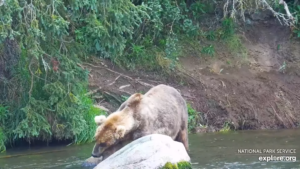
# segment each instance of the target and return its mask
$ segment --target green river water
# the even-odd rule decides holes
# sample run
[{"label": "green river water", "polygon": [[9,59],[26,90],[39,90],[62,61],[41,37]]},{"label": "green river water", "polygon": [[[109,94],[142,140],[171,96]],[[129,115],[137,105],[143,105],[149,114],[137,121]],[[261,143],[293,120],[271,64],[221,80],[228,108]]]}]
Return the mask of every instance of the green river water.
[{"label": "green river water", "polygon": [[[195,134],[189,135],[190,151],[190,155],[193,166],[196,169],[257,169],[300,169],[300,129],[294,130],[284,130],[262,131],[242,131],[227,133],[215,133]],[[89,168],[81,166],[82,161],[91,156],[90,155],[94,144],[87,144],[79,146],[61,146],[51,147],[17,148],[9,150],[5,153],[0,154],[0,169],[82,169]],[[281,162],[271,161],[267,162],[259,161],[260,156],[264,157],[271,156],[290,156],[292,161],[296,156],[297,162]],[[254,154],[246,153],[242,154],[237,152],[242,149],[247,149],[246,151],[250,151],[249,149],[259,150],[263,153],[264,149],[268,149],[275,150],[275,153],[264,154]],[[288,154],[279,154],[277,149],[294,149]],[[49,151],[58,151],[54,152],[39,154],[34,153],[46,152]],[[12,157],[7,156],[19,155],[17,154],[23,154],[22,156]]]}]

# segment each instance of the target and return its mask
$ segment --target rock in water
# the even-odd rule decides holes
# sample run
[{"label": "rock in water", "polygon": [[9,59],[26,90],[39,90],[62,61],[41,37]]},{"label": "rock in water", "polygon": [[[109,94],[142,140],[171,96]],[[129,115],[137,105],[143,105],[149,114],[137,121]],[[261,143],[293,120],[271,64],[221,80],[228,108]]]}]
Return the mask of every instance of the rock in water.
[{"label": "rock in water", "polygon": [[97,165],[94,169],[158,169],[164,166],[167,162],[176,163],[183,161],[190,162],[190,158],[186,151],[184,146],[181,142],[173,141],[171,137],[165,135],[157,134],[152,134],[140,138],[130,143],[118,151],[113,154],[103,161]]}]

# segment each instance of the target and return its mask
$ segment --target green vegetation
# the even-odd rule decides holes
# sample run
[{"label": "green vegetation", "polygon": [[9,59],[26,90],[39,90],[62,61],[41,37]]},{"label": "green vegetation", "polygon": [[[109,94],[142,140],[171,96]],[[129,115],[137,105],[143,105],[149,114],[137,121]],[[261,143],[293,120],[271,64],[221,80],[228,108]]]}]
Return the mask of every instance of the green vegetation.
[{"label": "green vegetation", "polygon": [[[287,2],[290,12],[293,14],[294,20],[294,24],[295,25],[291,26],[292,31],[296,37],[296,38],[300,38],[300,5],[298,1],[291,1]],[[281,5],[276,5],[276,9],[281,12],[284,12],[285,10],[283,6]]]},{"label": "green vegetation", "polygon": [[223,126],[223,128],[218,132],[225,133],[229,132],[233,130],[234,130],[234,128],[233,124],[227,121],[226,121]]},{"label": "green vegetation", "polygon": [[[0,152],[4,152],[6,149],[6,148],[5,144],[7,139],[5,133],[4,135],[3,128],[3,127],[5,127],[0,125]],[[4,106],[0,105],[0,117],[5,117],[7,112],[7,107],[2,107]],[[3,124],[4,124],[5,120],[4,122],[5,118],[1,118],[0,121],[1,123],[0,124]]]},{"label": "green vegetation", "polygon": [[234,35],[230,37],[225,41],[227,45],[229,50],[235,55],[243,57],[246,57],[247,55],[247,51],[245,47],[242,43],[240,37],[238,35]]},{"label": "green vegetation", "polygon": [[162,169],[192,169],[191,163],[183,161],[176,164],[173,164],[169,162],[168,161]]},{"label": "green vegetation", "polygon": [[202,53],[212,56],[216,55],[215,54],[215,50],[213,46],[211,45],[210,45],[206,47],[203,47],[202,52]]},{"label": "green vegetation", "polygon": [[[200,26],[201,20],[204,20],[206,15],[215,15],[215,10],[219,6],[213,1],[151,0],[147,1],[135,0],[122,0],[118,1],[110,0],[103,1],[85,0],[58,0],[54,1],[42,0],[29,1],[23,0],[5,0],[0,7],[0,120],[0,151],[5,151],[5,145],[13,145],[16,141],[25,140],[30,143],[37,140],[49,142],[53,140],[71,140],[77,144],[92,141],[95,128],[93,117],[104,112],[93,107],[93,100],[87,96],[88,72],[81,67],[79,63],[93,55],[108,59],[122,67],[130,69],[142,69],[171,72],[177,70],[177,61],[184,51],[184,43],[188,41],[191,46],[200,49],[200,53],[215,55],[215,47],[211,45],[198,43],[204,39],[211,41],[220,40],[229,42],[230,50],[240,49],[240,41],[235,35],[235,24],[232,18],[223,18],[221,24],[205,32]],[[197,125],[196,113],[190,108],[189,112],[193,118],[189,119],[191,130]],[[295,7],[292,11],[300,11]]]},{"label": "green vegetation", "polygon": [[205,128],[207,126],[202,126],[203,122],[202,118],[202,114],[201,113],[196,111],[190,104],[187,104],[188,110],[188,116],[189,114],[188,121],[188,128],[189,132],[195,131],[196,127],[201,127]]}]

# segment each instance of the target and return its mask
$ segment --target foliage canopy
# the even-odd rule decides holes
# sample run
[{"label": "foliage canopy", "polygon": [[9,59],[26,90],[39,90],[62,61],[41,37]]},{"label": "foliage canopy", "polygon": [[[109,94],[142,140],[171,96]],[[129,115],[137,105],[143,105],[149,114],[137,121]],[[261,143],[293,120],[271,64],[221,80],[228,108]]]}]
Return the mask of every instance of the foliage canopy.
[{"label": "foliage canopy", "polygon": [[[149,69],[174,68],[179,53],[178,42],[182,35],[196,40],[202,35],[198,22],[208,13],[215,13],[216,2],[204,0],[199,1],[167,0],[149,0],[145,1],[137,0],[44,0],[4,0],[0,5],[0,122],[0,151],[5,149],[5,145],[25,138],[29,143],[33,140],[43,140],[50,141],[54,139],[61,140],[71,139],[76,143],[92,141],[95,128],[93,117],[101,112],[93,107],[93,101],[87,96],[88,72],[80,67],[81,60],[93,55],[111,59],[115,63],[132,69],[142,67]],[[233,34],[232,20],[224,19],[220,35],[223,39]],[[202,51],[212,53],[212,49],[208,48]],[[215,38],[213,33],[210,38]]]}]

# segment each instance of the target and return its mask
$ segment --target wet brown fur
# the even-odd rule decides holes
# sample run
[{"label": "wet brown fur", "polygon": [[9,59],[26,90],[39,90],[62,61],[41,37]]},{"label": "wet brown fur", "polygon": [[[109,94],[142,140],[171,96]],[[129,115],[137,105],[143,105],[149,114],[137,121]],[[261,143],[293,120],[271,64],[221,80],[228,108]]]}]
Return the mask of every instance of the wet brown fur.
[{"label": "wet brown fur", "polygon": [[129,99],[131,100],[128,100],[127,106],[132,108],[136,108],[137,105],[141,102],[142,98],[143,95],[139,93],[136,93],[131,96],[133,97]]},{"label": "wet brown fur", "polygon": [[[170,136],[174,140],[182,143],[188,152],[189,150],[187,131],[188,126],[187,125],[188,116],[186,103],[185,101],[177,90],[169,86],[163,85],[159,85],[149,90],[145,95],[137,93],[129,97],[120,107],[117,111],[108,116],[104,122],[98,126],[95,136],[97,144],[105,143],[106,147],[101,147],[101,151],[96,150],[98,147],[93,150],[96,155],[102,154],[105,158],[112,154],[126,144],[143,136],[151,134],[162,134]],[[119,128],[119,134],[117,131]]]}]

